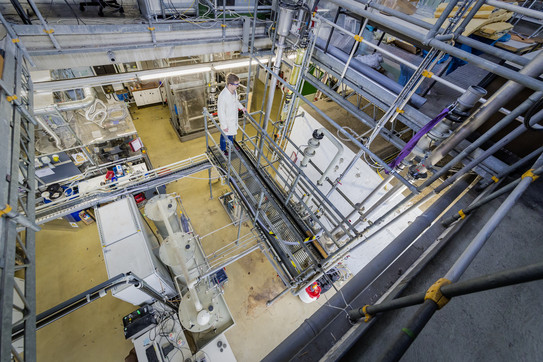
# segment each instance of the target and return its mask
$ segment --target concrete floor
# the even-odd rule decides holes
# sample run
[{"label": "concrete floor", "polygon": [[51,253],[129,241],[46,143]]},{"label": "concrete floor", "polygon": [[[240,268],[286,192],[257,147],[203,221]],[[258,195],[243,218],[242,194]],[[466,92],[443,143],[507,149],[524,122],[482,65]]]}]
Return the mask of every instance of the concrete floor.
[{"label": "concrete floor", "polygon": [[[283,285],[272,266],[259,250],[227,267],[229,279],[225,289],[225,298],[237,324],[226,333],[234,353],[239,361],[258,361],[262,358],[293,331],[309,316],[326,302],[325,297],[312,304],[304,304],[298,298],[288,294],[268,308],[265,302],[283,290]],[[71,228],[64,220],[57,220],[45,225],[37,235],[37,293],[38,313],[106,280],[107,276],[100,245],[96,224],[87,226],[80,223],[79,228]],[[122,360],[132,348],[131,342],[125,340],[122,331],[122,317],[137,308],[109,295],[41,329],[37,335],[39,361],[56,361],[63,360],[94,361],[98,358],[108,361]],[[168,107],[162,105],[131,110],[134,122],[154,167],[162,166],[203,153],[205,149],[205,139],[201,138],[181,143],[170,125]],[[205,235],[231,222],[216,197],[229,189],[218,181],[213,182],[213,199],[209,200],[209,190],[206,171],[167,185],[167,192],[175,192],[180,195],[184,206],[198,234]],[[237,227],[230,226],[202,241],[207,254],[236,239]],[[241,235],[249,232],[250,225],[245,223]],[[331,297],[332,290],[324,296]]]}]

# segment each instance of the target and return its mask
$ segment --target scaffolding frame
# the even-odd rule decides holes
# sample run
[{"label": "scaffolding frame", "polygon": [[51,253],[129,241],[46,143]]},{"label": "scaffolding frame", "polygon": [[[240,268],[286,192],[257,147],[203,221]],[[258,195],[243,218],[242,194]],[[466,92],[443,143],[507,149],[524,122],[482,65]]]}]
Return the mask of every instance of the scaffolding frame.
[{"label": "scaffolding frame", "polygon": [[[27,360],[36,360],[36,307],[35,232],[40,229],[34,224],[35,212],[35,195],[34,128],[36,121],[32,118],[33,100],[32,84],[26,63],[25,53],[8,31],[8,35],[4,40],[5,53],[3,75],[1,82],[0,101],[0,112],[4,118],[1,124],[2,152],[5,156],[1,158],[2,168],[5,172],[0,181],[0,206],[3,210],[0,219],[0,232],[2,241],[0,247],[1,262],[0,311],[1,330],[0,335],[0,360],[7,361],[12,357],[18,361]],[[24,346],[21,354],[12,343],[12,324],[15,313],[20,314],[22,318],[14,322],[24,324]],[[24,288],[19,288],[16,281],[16,275],[24,280]],[[13,300],[19,298],[23,306],[16,305]]]},{"label": "scaffolding frame", "polygon": [[[8,360],[12,354],[17,360],[36,360],[34,231],[38,229],[35,224],[34,196],[35,186],[34,161],[34,121],[32,115],[32,86],[25,61],[32,65],[28,50],[21,44],[19,37],[43,36],[48,38],[50,48],[29,51],[33,55],[53,55],[62,50],[66,53],[101,52],[103,46],[64,49],[57,39],[68,33],[81,34],[97,28],[92,26],[58,26],[56,35],[41,16],[39,26],[17,25],[13,27],[0,13],[0,19],[9,33],[4,43],[6,52],[4,70],[1,86],[0,109],[7,121],[0,125],[3,129],[0,135],[5,142],[0,143],[5,155],[11,155],[2,161],[9,177],[0,179],[0,206],[5,210],[0,220],[2,267],[0,298],[1,327],[0,360]],[[512,111],[500,109],[506,116],[502,122],[483,137],[489,137],[510,122],[523,119],[519,116],[542,97],[543,82],[521,72],[516,72],[482,58],[454,48],[450,42],[457,41],[523,66],[529,65],[526,59],[462,36],[464,27],[484,3],[507,8],[518,13],[543,19],[543,13],[493,0],[471,0],[463,3],[464,20],[458,19],[456,28],[441,28],[458,0],[451,1],[434,26],[371,1],[331,0],[335,4],[374,23],[401,34],[407,39],[435,50],[420,66],[405,64],[416,72],[399,95],[378,94],[369,100],[386,113],[380,120],[362,115],[359,109],[350,109],[361,121],[369,125],[398,148],[404,144],[397,136],[395,128],[385,128],[388,123],[398,121],[408,125],[415,131],[422,114],[407,104],[422,80],[429,77],[460,93],[463,89],[430,72],[436,54],[441,52],[464,58],[481,68],[516,82],[536,91],[524,104]],[[305,180],[302,170],[292,168],[292,180],[283,201],[287,205],[291,198],[297,198],[296,188],[312,193],[313,199],[328,207],[326,212],[350,238],[338,249],[320,261],[323,267],[306,269],[293,281],[285,267],[279,266],[277,270],[286,285],[300,290],[355,247],[368,240],[368,232],[381,230],[397,219],[385,223],[385,219],[429,186],[428,182],[418,185],[390,167],[372,153],[368,146],[360,142],[332,119],[315,107],[316,111],[360,148],[357,154],[369,154],[410,192],[409,196],[394,206],[361,232],[353,232],[351,225],[325,202],[330,195],[322,195],[316,186]],[[358,97],[368,99],[372,95],[359,84],[348,62],[338,69],[334,69],[335,61],[326,56],[319,59],[315,54],[315,37],[300,68],[305,70],[296,84],[292,85],[280,78],[270,64],[263,64],[257,59],[256,29],[261,27],[256,20],[250,21],[252,34],[244,33],[243,46],[248,46],[251,62],[255,62],[271,77],[266,77],[266,93],[278,83],[293,93],[292,105],[300,101],[312,104],[300,93],[305,82],[320,86],[322,91],[339,104],[346,104],[345,99],[319,84],[320,80],[307,73],[308,64],[318,64],[326,73],[336,76],[343,84],[354,90]],[[149,33],[150,38],[131,45],[113,45],[112,50],[138,49],[173,46],[183,44],[201,44],[204,40],[157,42],[157,33],[171,31],[170,25],[149,20],[148,24],[113,26],[100,30],[101,33],[119,33],[123,29],[133,33]],[[269,174],[277,171],[274,165],[283,156],[280,146],[268,136],[266,129],[250,115],[244,118],[244,127],[250,123],[258,132],[257,139],[243,132],[242,145],[250,145],[257,151],[256,143],[260,142],[266,146],[256,155],[258,168]],[[23,299],[25,348],[23,357],[12,348],[11,332],[13,309],[13,297],[16,292]],[[468,154],[484,142],[482,138],[471,145],[458,144],[461,149],[454,160],[464,162],[469,159],[462,172],[466,173],[481,165],[496,151],[496,147],[474,160],[468,158]],[[223,17],[222,23],[216,23],[215,31],[221,32],[223,41],[240,41],[234,36],[226,36],[226,24],[239,28],[238,20],[228,20]],[[316,25],[315,30],[326,24],[349,34],[347,30],[316,13],[311,19]],[[404,213],[425,202],[456,181],[459,176],[451,179],[442,187],[408,208]],[[18,292],[14,279],[16,271],[25,273],[25,293]],[[497,173],[504,177],[513,169],[499,170],[485,163],[487,179]],[[230,152],[225,173],[229,176],[238,177],[231,163]],[[393,21],[400,19],[420,27],[423,31],[417,31]],[[19,246],[24,263],[16,266],[17,246]],[[292,123],[295,113],[293,106],[288,111],[287,124]],[[359,34],[349,33],[356,41],[369,45]],[[267,219],[258,208],[252,220]],[[262,193],[251,201],[261,205],[264,201]],[[327,180],[335,184],[332,192],[343,193],[337,182]],[[318,219],[306,204],[303,209],[313,218]],[[445,172],[453,166],[449,164],[432,177]],[[278,256],[272,252],[266,255],[272,262]],[[284,142],[289,142],[287,126],[284,133]],[[393,18],[383,17],[378,11],[389,13]],[[185,23],[183,29],[193,30],[194,26]],[[255,2],[254,20],[258,12],[258,2]],[[251,92],[251,74],[246,91]],[[30,1],[31,5],[39,15],[35,2]],[[353,205],[353,211],[357,212],[360,206]],[[271,230],[278,236],[279,230]],[[522,129],[513,136],[522,134]],[[300,240],[302,250],[305,244]],[[246,186],[238,185],[240,190]]]}]

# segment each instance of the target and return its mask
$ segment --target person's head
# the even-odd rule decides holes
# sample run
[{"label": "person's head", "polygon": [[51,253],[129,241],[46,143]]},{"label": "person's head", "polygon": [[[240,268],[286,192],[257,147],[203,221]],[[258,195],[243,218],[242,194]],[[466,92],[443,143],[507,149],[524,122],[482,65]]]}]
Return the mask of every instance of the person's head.
[{"label": "person's head", "polygon": [[232,73],[229,73],[226,78],[227,86],[228,90],[232,93],[234,93],[239,86],[240,80],[238,76]]}]

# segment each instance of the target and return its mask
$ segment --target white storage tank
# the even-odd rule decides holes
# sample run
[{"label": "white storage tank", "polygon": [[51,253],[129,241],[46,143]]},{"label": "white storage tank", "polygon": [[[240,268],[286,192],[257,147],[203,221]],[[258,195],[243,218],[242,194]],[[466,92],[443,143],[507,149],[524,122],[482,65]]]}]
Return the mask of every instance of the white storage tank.
[{"label": "white storage tank", "polygon": [[166,219],[174,233],[182,232],[181,222],[177,214],[177,202],[174,196],[168,195],[157,195],[149,200],[144,208],[145,216],[152,220],[157,228],[159,233],[164,240],[169,236],[168,228],[164,220]]}]

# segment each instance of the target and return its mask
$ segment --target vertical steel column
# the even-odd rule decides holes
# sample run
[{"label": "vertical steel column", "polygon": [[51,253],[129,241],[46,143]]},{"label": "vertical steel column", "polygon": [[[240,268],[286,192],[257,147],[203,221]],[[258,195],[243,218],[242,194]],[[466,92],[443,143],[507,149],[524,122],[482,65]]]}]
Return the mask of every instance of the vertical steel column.
[{"label": "vertical steel column", "polygon": [[[204,120],[204,128],[205,136],[206,152],[209,148],[209,143],[208,136],[209,138],[208,125],[208,112],[206,107],[203,108]],[[211,172],[211,167],[208,171],[209,186],[210,192],[210,199],[213,199],[212,187]]]},{"label": "vertical steel column", "polygon": [[[5,41],[5,49],[4,80],[0,97],[0,109],[6,118],[6,122],[2,122],[2,141],[3,153],[8,156],[1,159],[4,164],[5,176],[0,181],[0,204],[4,207],[3,213],[0,217],[0,233],[2,241],[0,245],[1,268],[0,287],[0,361],[9,360],[12,352],[11,339],[11,333],[13,310],[13,299],[15,284],[14,280],[18,222],[24,227],[33,227],[34,223],[34,191],[35,187],[34,170],[34,130],[31,117],[26,107],[21,91],[24,86],[29,88],[25,90],[29,97],[28,101],[31,106],[31,85],[27,83],[23,84],[22,76],[23,72],[23,51],[15,46],[13,42]],[[26,252],[25,274],[28,278],[25,285],[25,294],[22,299],[26,307],[23,312],[25,325],[25,348],[24,359],[29,360],[35,360],[35,282],[34,245],[34,233],[27,229],[25,233],[25,241],[23,246]],[[16,102],[14,96],[20,98],[21,102]],[[22,173],[22,180],[18,177],[20,169]],[[20,214],[21,210],[26,211],[26,215]],[[25,78],[25,82],[29,82],[29,78]]]},{"label": "vertical steel column", "polygon": [[[36,275],[35,252],[35,231],[28,227],[25,232],[25,244],[24,251],[26,255],[25,284],[26,314],[24,338],[24,354],[25,360],[29,361],[36,357]],[[26,195],[26,215],[29,220],[35,222],[35,195],[36,191],[35,172],[35,164],[34,160],[35,152],[35,127],[34,123],[25,118],[26,137],[27,135],[26,159],[22,161],[27,166],[26,185],[29,189]],[[28,85],[28,107],[30,112],[33,112],[34,107],[33,94],[33,84],[28,73],[26,81]],[[23,65],[22,52],[18,54],[19,64]]]},{"label": "vertical steel column", "polygon": [[21,43],[17,35],[11,26],[11,25],[4,17],[0,11],[0,21],[4,26],[6,30],[6,31],[10,37],[12,42],[16,44],[19,49],[23,52],[24,56],[28,61],[32,67],[35,67],[35,64],[32,59],[29,55],[25,47]]},{"label": "vertical steel column", "polygon": [[[277,23],[277,33],[278,37],[277,44],[277,51],[273,69],[272,75],[272,80],[269,86],[269,90],[262,128],[262,132],[267,133],[267,128],[271,113],[278,75],[281,66],[283,53],[286,46],[286,38],[289,34],[292,23],[293,13],[295,8],[287,6],[289,4],[283,4],[280,8],[280,14]],[[262,155],[264,144],[264,140],[261,136],[259,143],[259,155],[257,164],[259,164]]]}]

